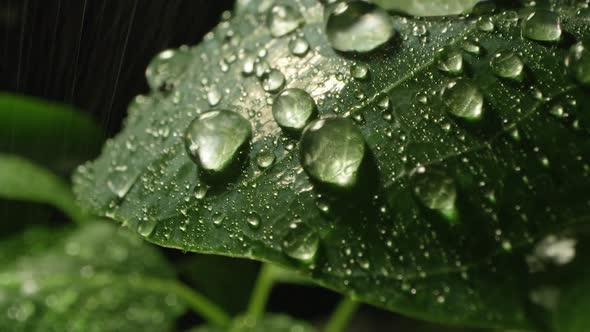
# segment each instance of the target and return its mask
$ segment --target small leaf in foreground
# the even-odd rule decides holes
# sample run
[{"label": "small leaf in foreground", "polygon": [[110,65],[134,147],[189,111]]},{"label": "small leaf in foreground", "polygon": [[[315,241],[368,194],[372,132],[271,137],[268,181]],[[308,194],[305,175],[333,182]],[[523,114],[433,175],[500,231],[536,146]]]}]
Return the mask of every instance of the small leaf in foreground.
[{"label": "small leaf in foreground", "polygon": [[96,331],[152,331],[157,332],[169,330],[173,325],[175,320],[183,311],[181,300],[161,286],[175,279],[173,271],[158,251],[146,244],[138,237],[124,230],[103,222],[88,222],[75,231],[51,228],[34,228],[0,242],[1,253],[10,253],[10,258],[0,254],[2,265],[0,269],[0,312],[7,313],[0,318],[0,330],[5,331],[77,331],[81,332]]}]

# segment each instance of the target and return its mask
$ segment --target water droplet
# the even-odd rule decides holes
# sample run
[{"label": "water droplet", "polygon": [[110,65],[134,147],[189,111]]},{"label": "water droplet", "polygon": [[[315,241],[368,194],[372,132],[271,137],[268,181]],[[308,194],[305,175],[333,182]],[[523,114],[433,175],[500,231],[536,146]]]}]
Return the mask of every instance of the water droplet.
[{"label": "water droplet", "polygon": [[522,76],[524,64],[519,56],[513,52],[509,51],[502,51],[504,52],[499,52],[494,55],[490,63],[493,72],[499,77],[519,80]]},{"label": "water droplet", "polygon": [[457,75],[462,73],[463,69],[463,58],[462,54],[458,50],[450,49],[445,49],[440,51],[438,55],[438,68],[442,71],[450,74]]},{"label": "water droplet", "polygon": [[263,169],[270,167],[274,162],[275,160],[275,156],[273,152],[268,150],[262,150],[257,154],[256,158],[256,162],[259,167]]},{"label": "water droplet", "polygon": [[249,55],[245,57],[243,62],[242,73],[247,76],[253,74],[255,70],[256,66],[256,60],[255,56],[251,55]]},{"label": "water droplet", "polygon": [[185,145],[188,153],[192,160],[206,171],[219,172],[226,170],[229,165],[238,157],[242,147],[248,143],[251,133],[251,126],[249,122],[239,114],[235,112],[227,110],[212,110],[202,114],[191,122],[186,131],[185,136]]},{"label": "water droplet", "polygon": [[466,52],[474,55],[478,55],[481,54],[481,49],[480,45],[473,41],[468,40],[464,40],[462,44],[462,49]]},{"label": "water droplet", "polygon": [[309,47],[309,43],[302,37],[298,37],[294,38],[290,41],[288,46],[291,53],[292,54],[298,56],[303,56],[308,53]]},{"label": "water droplet", "polygon": [[272,110],[275,121],[283,128],[290,130],[300,131],[305,127],[316,113],[316,104],[313,98],[308,93],[301,89],[294,88],[290,89],[287,89],[280,93],[278,97],[273,101]]},{"label": "water droplet", "polygon": [[458,117],[469,120],[478,120],[482,118],[483,114],[483,110],[484,98],[480,91],[475,85],[465,79],[450,83],[445,89],[442,95],[444,103],[447,107],[448,112]]},{"label": "water droplet", "polygon": [[356,63],[351,65],[350,69],[350,73],[352,77],[356,79],[363,80],[367,78],[369,72],[369,68],[366,64],[362,63]]},{"label": "water droplet", "polygon": [[414,176],[414,181],[415,185],[414,189],[414,193],[421,203],[428,208],[437,211],[446,218],[451,221],[455,221],[457,218],[457,213],[455,205],[456,201],[456,189],[454,180],[441,172],[437,171],[426,171],[421,168]]},{"label": "water droplet", "polygon": [[283,36],[289,34],[295,30],[304,23],[303,17],[300,12],[296,9],[288,5],[275,5],[270,9],[267,19],[267,24],[273,37],[278,37]]},{"label": "water droplet", "polygon": [[269,73],[264,76],[262,84],[263,84],[263,89],[268,92],[275,92],[281,89],[285,83],[285,78],[283,74],[279,70],[275,69],[271,69]]},{"label": "water droplet", "polygon": [[493,31],[495,27],[490,17],[486,16],[482,17],[480,17],[477,22],[477,27],[480,31],[489,32]]},{"label": "water droplet", "polygon": [[146,78],[149,86],[153,89],[162,89],[169,90],[172,88],[171,81],[181,74],[184,70],[185,67],[182,62],[187,52],[180,50],[173,50],[169,49],[161,52],[152,60],[146,70]]},{"label": "water droplet", "polygon": [[522,35],[529,39],[539,41],[556,41],[560,39],[562,33],[559,16],[554,12],[543,10],[537,10],[526,17],[522,22]]},{"label": "water droplet", "polygon": [[364,1],[352,1],[350,2],[342,2],[336,5],[334,9],[329,15],[326,26],[326,31],[328,39],[333,48],[340,51],[346,51],[366,52],[374,50],[388,41],[395,35],[392,20],[388,13],[380,7]]},{"label": "water droplet", "polygon": [[225,216],[223,213],[219,212],[215,212],[212,216],[212,221],[215,226],[220,226],[223,222],[225,220]]},{"label": "water droplet", "polygon": [[304,131],[301,140],[301,161],[304,169],[310,177],[323,183],[343,188],[351,187],[355,185],[365,153],[365,144],[363,135],[350,119],[343,118],[328,118],[317,120],[309,124]]},{"label": "water droplet", "polygon": [[249,226],[254,229],[258,229],[260,225],[261,221],[261,217],[255,212],[252,212],[248,213],[246,220]]},{"label": "water droplet", "polygon": [[202,184],[198,184],[195,188],[194,190],[194,194],[195,198],[199,200],[204,198],[206,195],[209,189],[207,185]]},{"label": "water droplet", "polygon": [[580,83],[586,85],[590,84],[590,53],[587,48],[583,42],[578,42],[571,47],[567,58],[566,63],[575,79]]},{"label": "water droplet", "polygon": [[146,219],[139,222],[137,230],[140,235],[144,237],[146,237],[150,236],[155,228],[157,221],[156,219]]},{"label": "water droplet", "polygon": [[307,263],[309,263],[313,261],[318,250],[320,239],[318,233],[313,230],[312,228],[301,222],[293,222],[290,228],[283,240],[282,245],[283,252],[288,256],[297,260]]},{"label": "water droplet", "polygon": [[222,97],[222,93],[218,88],[214,86],[215,87],[211,87],[207,93],[207,100],[210,106],[215,106],[221,101]]}]

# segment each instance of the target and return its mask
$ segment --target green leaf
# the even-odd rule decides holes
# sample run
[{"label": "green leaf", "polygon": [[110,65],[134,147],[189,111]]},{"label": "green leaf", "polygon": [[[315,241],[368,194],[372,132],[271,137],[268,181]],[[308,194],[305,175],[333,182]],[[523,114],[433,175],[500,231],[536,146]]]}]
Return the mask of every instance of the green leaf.
[{"label": "green leaf", "polygon": [[51,228],[29,228],[23,233],[0,242],[0,310],[4,313],[0,319],[0,330],[7,331],[163,331],[170,330],[176,317],[184,311],[181,300],[162,286],[174,281],[175,276],[171,268],[155,248],[149,246],[137,236],[103,222],[90,222],[75,231]]},{"label": "green leaf", "polygon": [[251,321],[247,319],[238,317],[234,322],[231,327],[227,330],[206,326],[201,327],[190,330],[192,332],[222,332],[226,331],[235,332],[266,332],[270,331],[275,332],[291,332],[295,331],[300,332],[313,332],[317,330],[307,323],[295,320],[285,315],[269,314],[262,319],[257,321]]},{"label": "green leaf", "polygon": [[411,15],[420,16],[440,16],[461,14],[470,12],[475,5],[482,0],[371,0],[386,9],[397,11]]},{"label": "green leaf", "polygon": [[0,198],[39,203],[49,204],[61,210],[73,220],[81,223],[85,217],[84,213],[80,210],[68,185],[55,175],[49,171],[21,157],[8,155],[0,154]]},{"label": "green leaf", "polygon": [[[268,27],[269,1],[243,1],[233,17],[216,28],[200,46],[161,54],[148,70],[153,93],[138,98],[129,111],[126,128],[105,148],[102,157],[80,168],[74,181],[77,196],[95,212],[126,224],[156,244],[188,251],[211,253],[269,261],[298,271],[322,285],[380,307],[427,320],[469,326],[528,329],[536,322],[529,314],[529,272],[524,253],[534,243],[557,229],[590,222],[590,146],[587,90],[571,77],[564,63],[572,43],[590,36],[586,11],[555,4],[554,9],[562,19],[559,30],[553,14],[544,12],[531,16],[534,6],[517,11],[499,11],[492,17],[416,19],[393,16],[393,25],[400,35],[370,54],[338,53],[331,48],[325,33],[324,6],[313,0],[296,1],[302,17],[287,11],[310,46],[306,54],[291,54],[294,36],[272,37]],[[346,185],[354,184],[358,169],[358,185],[344,192],[311,180],[300,164],[300,147],[295,133],[282,131],[273,119],[272,100],[281,75],[248,75],[252,62],[260,70],[267,64],[285,75],[285,87],[305,89],[315,100],[318,114],[353,118],[366,143],[364,163],[355,163]],[[183,141],[184,132],[194,118],[212,108],[232,110],[249,119],[253,127],[250,145],[230,144],[248,151],[247,156],[226,152],[241,168],[216,178],[200,170],[189,157]],[[331,141],[337,145],[354,135],[355,156],[362,152],[355,129],[347,124],[346,133]],[[549,39],[559,37],[560,42],[538,42],[527,38]],[[375,16],[385,25],[382,14]],[[321,167],[315,177],[323,177]]]},{"label": "green leaf", "polygon": [[100,145],[104,139],[104,135],[90,117],[68,106],[31,97],[27,97],[5,93],[0,93],[0,152],[20,155],[33,160],[50,168],[61,175],[68,175],[73,168],[80,163],[93,157],[98,153]]}]

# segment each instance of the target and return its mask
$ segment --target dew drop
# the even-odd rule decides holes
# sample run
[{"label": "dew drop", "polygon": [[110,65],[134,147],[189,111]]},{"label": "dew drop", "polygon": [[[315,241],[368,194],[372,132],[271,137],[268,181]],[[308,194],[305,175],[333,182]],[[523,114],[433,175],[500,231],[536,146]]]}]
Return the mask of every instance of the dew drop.
[{"label": "dew drop", "polygon": [[282,245],[282,249],[285,254],[294,259],[307,263],[311,263],[314,259],[318,250],[320,238],[317,232],[312,229],[312,228],[301,222],[295,222],[290,225],[290,229],[283,239]]},{"label": "dew drop", "polygon": [[366,52],[374,50],[388,41],[395,35],[395,31],[393,27],[392,19],[386,11],[376,5],[363,1],[339,2],[328,16],[326,27],[327,39],[335,50],[347,52],[351,51],[360,52]]},{"label": "dew drop", "polygon": [[197,200],[199,200],[203,199],[206,195],[208,191],[208,186],[203,184],[198,184],[194,189],[194,195]]},{"label": "dew drop", "polygon": [[268,92],[275,92],[281,89],[285,83],[285,78],[281,71],[280,71],[276,69],[271,69],[269,73],[264,76],[262,84],[263,84],[263,89]]},{"label": "dew drop", "polygon": [[156,219],[147,219],[140,221],[140,222],[137,229],[138,232],[141,236],[146,237],[150,236],[153,232],[157,223]]},{"label": "dew drop", "polygon": [[276,5],[271,8],[268,14],[267,19],[267,24],[273,37],[278,37],[283,36],[289,34],[295,30],[304,23],[303,17],[299,11],[291,6],[287,5]]},{"label": "dew drop", "polygon": [[221,101],[222,97],[223,96],[221,91],[216,87],[211,87],[207,93],[207,100],[210,106],[216,106]]},{"label": "dew drop", "polygon": [[442,71],[450,74],[457,75],[462,73],[463,69],[463,58],[462,54],[458,50],[450,49],[443,49],[438,55],[438,68]]},{"label": "dew drop", "polygon": [[474,55],[478,55],[481,54],[481,49],[480,45],[473,41],[468,40],[464,40],[462,44],[462,49],[466,52]]},{"label": "dew drop", "polygon": [[252,212],[248,213],[246,220],[249,226],[253,229],[258,229],[260,225],[261,221],[261,217],[255,212]]},{"label": "dew drop", "polygon": [[365,143],[363,135],[351,120],[344,118],[327,118],[317,120],[309,124],[304,131],[301,140],[301,161],[304,169],[310,177],[322,183],[342,188],[349,188],[356,184],[361,165],[365,155]]},{"label": "dew drop", "polygon": [[308,53],[309,47],[310,47],[308,42],[302,37],[298,37],[291,39],[288,46],[291,54],[292,54],[296,56],[303,56]]},{"label": "dew drop", "polygon": [[174,50],[170,49],[161,52],[152,60],[147,68],[145,73],[148,84],[152,89],[164,89],[169,90],[171,87],[171,80],[178,76],[183,72],[185,67],[182,62],[187,52],[180,50]]},{"label": "dew drop", "polygon": [[263,169],[265,169],[269,167],[273,164],[275,160],[275,156],[273,152],[268,150],[262,150],[257,154],[256,158],[256,162],[259,167]]},{"label": "dew drop", "polygon": [[509,51],[505,51],[503,52],[499,52],[494,55],[490,63],[490,66],[495,75],[502,78],[506,78],[518,80],[522,77],[524,67],[524,63],[518,55],[513,52]]},{"label": "dew drop", "polygon": [[584,42],[578,42],[571,47],[569,51],[568,57],[566,59],[566,63],[571,73],[578,82],[582,84],[586,85],[590,84],[590,53]]},{"label": "dew drop", "polygon": [[463,80],[450,83],[445,89],[442,95],[444,103],[447,107],[448,112],[455,116],[468,120],[478,120],[482,118],[483,114],[483,109],[484,99],[482,94],[478,88],[471,82]]},{"label": "dew drop", "polygon": [[537,41],[556,41],[560,39],[562,33],[559,16],[553,12],[545,10],[537,10],[526,17],[522,22],[522,35],[529,39]]},{"label": "dew drop", "polygon": [[251,127],[250,122],[236,112],[225,110],[211,110],[200,115],[189,124],[185,134],[185,147],[191,159],[206,171],[215,172],[221,172],[227,169],[237,158],[242,149],[248,142],[251,135]]},{"label": "dew drop", "polygon": [[366,64],[362,63],[356,63],[351,65],[350,69],[350,73],[352,77],[359,80],[363,80],[367,78],[369,73],[369,68]]},{"label": "dew drop", "polygon": [[287,89],[280,93],[274,101],[272,107],[273,116],[276,122],[283,128],[288,130],[301,131],[306,126],[316,113],[316,104],[313,98],[308,93],[301,89],[295,88]]},{"label": "dew drop", "polygon": [[477,28],[481,31],[486,32],[490,32],[494,30],[495,26],[490,17],[486,16],[482,17],[480,17],[477,22]]},{"label": "dew drop", "polygon": [[414,174],[414,193],[420,202],[426,207],[438,212],[450,221],[456,221],[457,217],[456,204],[456,188],[454,180],[441,172],[435,171],[426,171],[422,169]]},{"label": "dew drop", "polygon": [[220,226],[223,222],[225,220],[225,216],[223,213],[219,212],[215,212],[212,216],[212,221],[215,226]]}]

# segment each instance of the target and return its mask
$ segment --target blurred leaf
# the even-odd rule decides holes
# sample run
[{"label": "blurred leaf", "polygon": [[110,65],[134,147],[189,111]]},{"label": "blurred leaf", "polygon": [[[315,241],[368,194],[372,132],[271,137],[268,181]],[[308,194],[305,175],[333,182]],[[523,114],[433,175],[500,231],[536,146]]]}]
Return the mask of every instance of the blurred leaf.
[{"label": "blurred leaf", "polygon": [[[85,217],[83,212],[78,207],[68,185],[49,171],[21,157],[9,155],[0,154],[0,198],[12,200],[27,201],[52,205],[61,210],[73,220],[81,223]],[[2,220],[5,222],[12,222],[8,220]]]},{"label": "blurred leaf", "polygon": [[[491,16],[428,18],[390,17],[398,36],[372,53],[352,54],[334,51],[326,30],[324,6],[316,0],[290,1],[292,8],[272,8],[274,2],[253,0],[243,3],[240,12],[218,26],[199,47],[165,51],[146,70],[153,91],[131,106],[125,129],[106,146],[100,158],[79,168],[74,189],[84,204],[99,214],[124,223],[156,244],[183,250],[262,260],[299,271],[319,284],[371,304],[417,318],[457,325],[498,328],[531,328],[536,322],[529,315],[529,270],[522,251],[551,232],[573,224],[589,224],[590,179],[589,97],[586,85],[588,50],[583,44],[580,59],[572,58],[571,43],[590,37],[587,11],[558,2],[549,13],[528,6],[519,12],[510,7]],[[285,87],[304,89],[317,101],[319,117],[339,116],[339,122],[361,131],[365,146],[325,156],[353,130],[317,139],[323,168],[345,176],[351,169],[344,166],[364,159],[357,187],[339,191],[309,177],[307,148],[274,121],[272,103],[282,72]],[[214,180],[192,161],[185,146],[186,129],[193,120],[211,108],[232,110],[250,120],[253,135],[241,166],[233,175]],[[380,9],[359,1],[352,9],[370,14],[346,13],[353,23],[391,22]],[[283,13],[299,31],[291,36],[271,36],[272,15]],[[293,52],[293,38],[302,34],[309,45],[307,53]],[[345,35],[358,28],[369,36],[372,25],[343,29],[334,22],[335,35]],[[349,160],[347,151],[365,149],[366,155]],[[211,149],[211,159],[228,151]],[[271,151],[271,163],[258,162]],[[353,74],[360,66],[366,69],[362,77]],[[559,37],[555,43],[537,41]],[[325,120],[309,128],[315,131]]]},{"label": "blurred leaf", "polygon": [[67,175],[75,166],[97,154],[104,139],[104,135],[91,118],[86,114],[80,112],[68,106],[31,97],[20,96],[7,93],[0,93],[0,152],[21,155],[45,166],[62,175]]},{"label": "blurred leaf", "polygon": [[30,228],[23,233],[0,242],[0,313],[0,331],[7,331],[80,332],[151,331],[158,332],[170,330],[176,317],[184,311],[179,299],[161,286],[175,279],[174,272],[157,250],[127,231],[103,222],[91,222],[74,231],[52,228]]},{"label": "blurred leaf", "polygon": [[255,322],[242,318],[237,318],[228,330],[219,329],[207,326],[200,327],[190,330],[190,332],[271,332],[313,332],[317,330],[307,323],[295,320],[285,315],[269,314],[261,320]]},{"label": "blurred leaf", "polygon": [[383,7],[383,8],[417,16],[436,16],[455,15],[470,12],[474,5],[483,0],[370,0],[373,2]]}]

